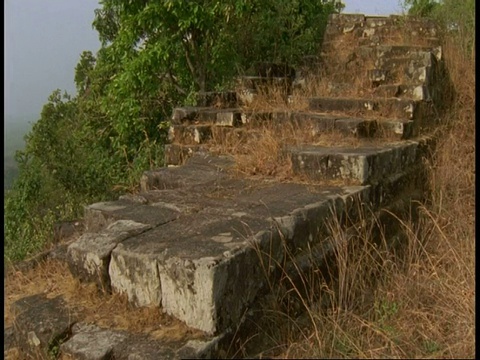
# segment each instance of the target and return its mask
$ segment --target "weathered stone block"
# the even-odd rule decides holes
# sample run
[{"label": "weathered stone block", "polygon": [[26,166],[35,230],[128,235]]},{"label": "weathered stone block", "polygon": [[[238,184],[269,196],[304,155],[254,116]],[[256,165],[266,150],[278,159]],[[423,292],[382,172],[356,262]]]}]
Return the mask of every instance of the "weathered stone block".
[{"label": "weathered stone block", "polygon": [[218,126],[225,126],[234,127],[238,126],[242,124],[241,113],[241,112],[237,110],[234,110],[230,111],[222,111],[217,113],[216,115],[216,119],[215,124]]},{"label": "weathered stone block", "polygon": [[141,190],[145,192],[151,190],[162,189],[187,188],[210,183],[214,183],[223,179],[227,176],[226,169],[233,167],[233,159],[227,156],[217,157],[211,156],[211,154],[198,152],[189,157],[183,166],[179,167],[163,168],[153,171],[145,171],[140,181]]},{"label": "weathered stone block", "polygon": [[138,306],[157,306],[161,305],[162,293],[158,267],[158,259],[150,254],[140,254],[126,250],[122,244],[119,244],[113,253],[109,266],[108,272],[111,282],[113,291],[126,294],[130,302]]},{"label": "weathered stone block", "polygon": [[181,165],[190,157],[196,152],[202,150],[202,145],[193,145],[171,144],[165,144],[165,166],[169,166],[173,165],[176,166]]},{"label": "weathered stone block", "polygon": [[77,324],[72,327],[73,336],[67,341],[61,345],[60,349],[63,354],[71,356],[75,359],[92,360],[108,360],[116,357],[113,356],[114,348],[116,347],[127,339],[127,334],[117,331],[113,331],[106,329],[102,329],[95,325]]},{"label": "weathered stone block", "polygon": [[212,125],[173,125],[169,128],[168,137],[169,141],[172,142],[180,143],[185,145],[200,144],[204,143],[211,138],[212,129]]},{"label": "weathered stone block", "polygon": [[351,148],[331,148],[311,146],[294,147],[289,150],[294,172],[305,174],[314,179],[346,179],[359,181],[361,185],[369,183],[373,181],[378,181],[388,175],[403,171],[414,164],[418,159],[417,152],[418,142],[413,141],[409,141],[401,144],[369,147]]},{"label": "weathered stone block", "polygon": [[178,210],[167,207],[157,206],[152,208],[152,204],[143,204],[129,200],[122,200],[94,203],[84,208],[84,214],[87,232],[92,233],[96,231],[101,231],[114,222],[118,220],[130,220],[154,227],[174,219],[179,215]]},{"label": "weathered stone block", "polygon": [[182,107],[174,108],[172,116],[172,122],[178,124],[182,123],[183,122],[190,122],[196,119],[197,118],[200,111],[207,109],[208,108],[202,107],[189,106],[186,106]]},{"label": "weathered stone block", "polygon": [[14,325],[15,330],[14,334],[17,346],[25,353],[35,358],[41,357],[48,358],[53,355],[58,345],[68,338],[71,327],[76,322],[76,315],[74,311],[68,308],[64,299],[60,296],[50,299],[41,293],[17,300],[12,306],[12,311],[16,314]]},{"label": "weathered stone block", "polygon": [[110,262],[110,255],[113,249],[122,241],[131,236],[138,234],[151,228],[151,226],[139,223],[129,220],[120,220],[111,224],[103,231],[99,233],[87,233],[83,235],[69,246],[67,252],[67,259],[71,272],[77,277],[83,280],[97,283],[102,288],[108,290],[110,287],[110,280],[108,274],[108,266]]},{"label": "weathered stone block", "polygon": [[199,93],[197,96],[197,103],[201,106],[213,107],[220,108],[228,108],[237,106],[237,95],[235,91],[226,91],[222,92],[209,92]]},{"label": "weathered stone block", "polygon": [[335,120],[335,129],[336,129],[345,134],[358,136],[359,137],[372,137],[376,134],[378,127],[377,121],[371,121],[362,119],[352,118],[343,118]]}]

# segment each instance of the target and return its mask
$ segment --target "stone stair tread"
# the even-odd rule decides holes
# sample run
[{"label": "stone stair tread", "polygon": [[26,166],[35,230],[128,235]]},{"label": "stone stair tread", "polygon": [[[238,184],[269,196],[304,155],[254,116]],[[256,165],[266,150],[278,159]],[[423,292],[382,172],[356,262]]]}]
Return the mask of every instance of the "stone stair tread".
[{"label": "stone stair tread", "polygon": [[361,115],[370,114],[374,115],[377,114],[387,115],[386,110],[388,110],[389,117],[393,116],[404,119],[411,120],[415,119],[415,113],[421,102],[417,100],[394,98],[389,98],[385,99],[379,98],[340,97],[339,97],[318,97],[309,99],[309,109],[313,111],[333,111],[337,112],[352,111]]},{"label": "stone stair tread", "polygon": [[[150,207],[146,204],[141,204],[134,201],[121,199],[121,200],[94,203],[85,207],[85,220],[88,231],[95,231],[100,228],[105,226],[110,223],[119,220],[130,220],[152,227],[171,221],[177,217],[177,212],[169,208],[158,207],[155,212],[152,212]],[[103,218],[103,222],[97,219],[102,214],[109,217]],[[100,222],[95,224],[91,218],[95,218]]]},{"label": "stone stair tread", "polygon": [[[189,188],[148,191],[139,194],[152,209],[168,204],[179,209],[189,204],[197,204],[195,211],[185,211],[173,220],[123,240],[112,250],[108,268],[111,285],[114,291],[125,292],[132,302],[142,306],[161,305],[166,312],[186,322],[188,326],[213,334],[224,330],[239,321],[245,308],[262,289],[264,276],[254,244],[264,251],[274,251],[269,255],[280,261],[284,251],[284,240],[293,253],[307,247],[308,239],[316,238],[325,219],[331,216],[331,206],[342,212],[348,198],[351,203],[357,196],[367,203],[371,194],[368,186],[340,186],[310,185],[290,183],[270,183],[257,180],[220,177],[215,184],[204,186],[195,191]],[[380,151],[379,145],[360,149],[334,149],[342,154],[372,154]],[[205,158],[194,156],[192,162],[208,167],[204,162]],[[335,151],[330,148],[323,150],[331,155]],[[210,166],[210,171],[216,174],[216,166]],[[320,149],[309,147],[307,151]],[[215,301],[222,297],[221,304]]]},{"label": "stone stair tread", "polygon": [[426,140],[420,137],[419,139],[398,141],[387,144],[370,143],[357,146],[324,146],[307,144],[288,147],[285,151],[290,156],[294,173],[308,175],[316,179],[348,179],[356,181],[363,185],[370,184],[388,176],[403,172],[414,165],[423,154],[423,147]]},{"label": "stone stair tread", "polygon": [[165,167],[173,166],[177,166],[181,165],[192,155],[197,152],[205,152],[206,150],[205,146],[201,144],[189,145],[171,143],[173,144],[165,144]]},{"label": "stone stair tread", "polygon": [[174,108],[172,116],[172,121],[174,122],[191,121],[195,120],[195,119],[200,111],[204,110],[211,109],[210,107],[188,106],[181,106],[183,107],[178,107]]},{"label": "stone stair tread", "polygon": [[[359,37],[357,41],[358,45],[361,46],[366,46],[379,45],[383,42],[382,41],[389,38],[389,34],[377,34],[366,37]],[[440,39],[437,37],[432,37],[422,37],[422,42],[429,44],[426,46],[433,46],[431,47],[438,46],[440,43]]]},{"label": "stone stair tread", "polygon": [[375,88],[374,92],[375,96],[384,97],[405,98],[415,100],[429,100],[429,95],[427,87],[424,85],[404,84],[406,83],[398,84],[382,84]]},{"label": "stone stair tread", "polygon": [[225,108],[230,108],[238,106],[238,102],[237,95],[236,91],[230,90],[225,91],[217,91],[199,92],[197,95],[197,103],[200,106],[210,107]]},{"label": "stone stair tread", "polygon": [[409,45],[407,44],[397,44],[393,45],[362,45],[355,48],[355,54],[361,57],[386,57],[390,58],[395,57],[401,57],[418,56],[422,53],[431,52],[438,60],[442,60],[442,51],[440,46]]},{"label": "stone stair tread", "polygon": [[212,134],[212,124],[200,124],[174,124],[169,128],[168,137],[169,142],[180,142],[186,145],[192,145],[204,143],[211,138]]},{"label": "stone stair tread", "polygon": [[222,120],[219,116],[226,115],[232,115],[241,114],[242,109],[237,107],[231,108],[218,108],[214,107],[192,106],[175,107],[172,116],[172,122],[175,124],[181,124],[199,122],[209,122],[214,124],[216,123],[221,124]]},{"label": "stone stair tread", "polygon": [[227,176],[224,172],[233,166],[234,162],[232,158],[228,156],[213,156],[206,152],[198,152],[188,159],[184,166],[163,168],[144,172],[140,181],[142,190],[153,189],[157,188],[162,189],[187,188],[192,188],[207,184],[214,183]]},{"label": "stone stair tread", "polygon": [[[418,80],[409,82],[405,81],[401,82],[395,81],[387,83],[383,82],[373,88],[365,89],[360,89],[360,96],[366,96],[363,94],[367,94],[375,98],[405,98],[413,100],[424,100],[428,99],[427,95],[426,84]],[[350,89],[352,84],[344,82],[338,81],[336,82],[328,82],[328,93],[326,93],[325,97],[345,97],[345,89]]]},{"label": "stone stair tread", "polygon": [[301,126],[306,123],[310,124],[315,132],[319,133],[330,130],[337,130],[346,135],[354,134],[363,137],[370,137],[375,135],[379,127],[387,129],[395,129],[394,134],[410,136],[409,127],[413,125],[412,121],[407,119],[383,118],[379,117],[366,119],[361,117],[353,117],[347,114],[337,114],[314,112],[292,112],[291,117],[297,126]]}]

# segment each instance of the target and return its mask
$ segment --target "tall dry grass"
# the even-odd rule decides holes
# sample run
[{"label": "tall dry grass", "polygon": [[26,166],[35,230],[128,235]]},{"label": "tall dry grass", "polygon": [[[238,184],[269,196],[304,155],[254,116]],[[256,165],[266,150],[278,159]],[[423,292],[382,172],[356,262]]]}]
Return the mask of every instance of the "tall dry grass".
[{"label": "tall dry grass", "polygon": [[[269,327],[262,324],[262,331],[270,331],[268,337],[273,351],[266,356],[285,358],[475,358],[475,168],[475,59],[460,50],[454,38],[447,38],[444,45],[444,53],[455,97],[443,117],[443,124],[438,133],[438,144],[428,165],[430,195],[427,203],[418,204],[418,219],[396,218],[403,234],[401,250],[394,254],[381,234],[376,245],[371,242],[373,227],[365,227],[362,232],[352,234],[339,224],[331,223],[331,241],[336,247],[331,268],[336,270],[333,280],[327,281],[319,275],[319,268],[313,271],[308,280],[311,285],[309,292],[292,285],[288,291],[298,297],[297,305],[306,309],[306,316],[296,318],[293,303],[273,309]],[[278,292],[277,304],[285,303],[285,293]]]}]

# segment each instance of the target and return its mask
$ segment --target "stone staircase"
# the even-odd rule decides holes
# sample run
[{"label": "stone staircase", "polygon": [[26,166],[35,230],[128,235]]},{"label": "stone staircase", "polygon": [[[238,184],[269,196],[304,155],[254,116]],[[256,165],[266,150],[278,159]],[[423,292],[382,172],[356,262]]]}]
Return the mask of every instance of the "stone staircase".
[{"label": "stone staircase", "polygon": [[[381,210],[387,208],[399,214],[410,209],[412,200],[423,200],[425,184],[423,162],[436,142],[429,132],[438,122],[435,106],[441,90],[443,60],[434,24],[422,19],[341,14],[330,17],[318,70],[305,78],[305,87],[296,90],[292,74],[240,77],[236,91],[202,94],[200,105],[174,108],[165,155],[165,167],[145,172],[140,181],[140,193],[120,196],[119,200],[92,204],[85,208],[85,233],[68,247],[66,259],[72,274],[86,282],[93,282],[106,291],[125,294],[134,306],[156,306],[194,329],[203,331],[204,337],[179,342],[140,340],[124,332],[83,324],[81,318],[70,318],[45,330],[48,336],[38,335],[31,322],[23,321],[20,312],[16,337],[26,352],[46,351],[52,339],[62,337],[61,353],[80,359],[102,359],[112,355],[115,359],[145,359],[225,356],[236,330],[254,315],[253,310],[284,272],[308,268],[313,261],[321,262],[332,250],[325,239],[330,235],[328,222],[335,218],[346,226],[360,223],[369,210],[377,215],[387,237],[394,238],[400,229],[391,216]],[[264,126],[297,129],[296,138],[283,144],[279,155],[289,166],[290,182],[238,174],[235,154],[220,150],[218,145],[233,143],[254,148]],[[285,107],[274,110],[259,110],[252,107],[264,90],[276,88],[285,99]],[[36,312],[47,320],[63,307],[59,302],[52,311]],[[333,146],[321,142],[319,138],[344,139]],[[316,82],[319,87],[313,95],[307,91],[308,84]],[[101,355],[93,355],[87,348],[99,348]],[[15,305],[25,312],[25,301]]]}]

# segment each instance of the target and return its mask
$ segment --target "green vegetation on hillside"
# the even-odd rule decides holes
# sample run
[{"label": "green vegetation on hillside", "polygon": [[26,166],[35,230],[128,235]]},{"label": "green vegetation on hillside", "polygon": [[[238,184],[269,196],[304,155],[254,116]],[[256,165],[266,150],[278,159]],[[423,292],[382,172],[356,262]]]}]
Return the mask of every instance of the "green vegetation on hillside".
[{"label": "green vegetation on hillside", "polygon": [[14,158],[17,150],[23,150],[25,146],[24,136],[30,131],[32,126],[30,121],[32,117],[13,118],[6,115],[4,127],[5,132],[4,137],[4,191],[10,189],[18,175],[18,166]]},{"label": "green vegetation on hillside", "polygon": [[52,240],[53,223],[81,216],[81,205],[114,197],[118,192],[133,191],[143,170],[161,166],[169,119],[173,106],[195,102],[197,92],[228,88],[235,75],[259,61],[289,62],[292,66],[305,55],[317,54],[329,14],[342,8],[337,1],[259,0],[193,1],[132,1],[102,0],[95,14],[94,27],[98,32],[103,47],[95,54],[85,50],[75,69],[76,97],[54,91],[43,108],[40,118],[27,137],[25,150],[17,153],[19,176],[5,200],[5,259],[10,260],[20,259],[41,249]]}]

